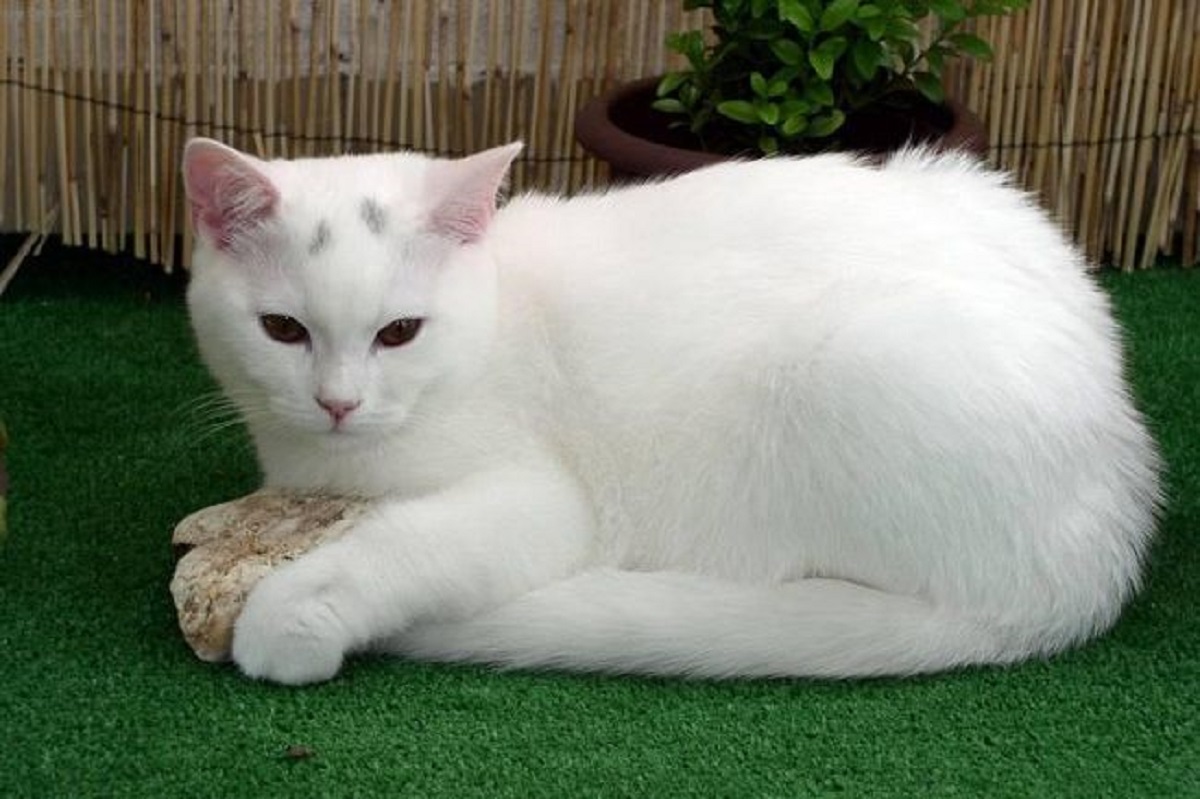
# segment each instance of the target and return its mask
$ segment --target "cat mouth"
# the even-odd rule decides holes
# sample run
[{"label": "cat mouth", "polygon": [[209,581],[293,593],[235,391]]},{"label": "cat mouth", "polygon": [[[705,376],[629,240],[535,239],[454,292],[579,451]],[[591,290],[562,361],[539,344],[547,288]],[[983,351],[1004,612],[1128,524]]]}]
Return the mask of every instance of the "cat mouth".
[{"label": "cat mouth", "polygon": [[324,432],[327,437],[337,439],[357,437],[362,432],[353,425],[343,422],[335,422],[325,427]]}]

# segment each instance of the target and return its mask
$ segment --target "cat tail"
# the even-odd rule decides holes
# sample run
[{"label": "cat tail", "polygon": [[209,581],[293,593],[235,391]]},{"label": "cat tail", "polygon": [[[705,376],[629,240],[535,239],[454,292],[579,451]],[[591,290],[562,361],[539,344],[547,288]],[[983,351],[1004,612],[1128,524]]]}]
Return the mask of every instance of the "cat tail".
[{"label": "cat tail", "polygon": [[757,586],[677,573],[604,570],[584,573],[521,597],[493,611],[464,621],[428,623],[411,629],[391,644],[401,654],[426,660],[483,662],[511,668],[540,668],[716,678],[747,677],[803,677],[842,678],[916,674],[971,664],[1010,662],[1069,642],[1046,648],[1045,641],[1021,641],[984,622],[978,622],[912,597],[901,596],[836,579],[805,579],[768,586]]}]

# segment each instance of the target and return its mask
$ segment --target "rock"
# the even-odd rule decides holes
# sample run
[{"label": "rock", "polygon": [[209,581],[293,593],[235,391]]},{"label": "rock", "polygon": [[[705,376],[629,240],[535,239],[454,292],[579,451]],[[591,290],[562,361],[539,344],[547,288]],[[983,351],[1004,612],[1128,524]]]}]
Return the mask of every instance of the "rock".
[{"label": "rock", "polygon": [[363,499],[287,492],[265,489],[240,499],[196,511],[178,524],[172,538],[178,563],[170,586],[182,633],[198,658],[215,663],[229,659],[234,624],[252,587],[276,566],[295,559],[323,543],[341,537],[370,505]]}]

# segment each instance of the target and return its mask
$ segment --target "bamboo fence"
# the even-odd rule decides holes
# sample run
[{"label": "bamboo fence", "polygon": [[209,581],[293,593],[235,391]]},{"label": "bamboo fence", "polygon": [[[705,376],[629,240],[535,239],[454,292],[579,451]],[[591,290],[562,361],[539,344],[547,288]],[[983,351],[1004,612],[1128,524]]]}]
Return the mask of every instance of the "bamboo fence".
[{"label": "bamboo fence", "polygon": [[[186,262],[191,248],[178,171],[180,149],[190,135],[210,135],[266,158],[401,149],[455,156],[519,138],[529,145],[515,169],[514,186],[568,193],[605,182],[606,171],[573,143],[572,117],[581,103],[620,80],[661,72],[675,63],[663,44],[666,32],[704,25],[704,17],[682,11],[682,3],[629,0],[176,0],[0,0],[0,230],[60,235],[67,244],[131,253],[171,269]],[[1010,170],[1052,210],[1093,259],[1130,269],[1150,267],[1164,254],[1191,264],[1197,257],[1200,204],[1200,139],[1195,112],[1200,93],[1200,0],[1035,0],[1029,12],[985,20],[976,27],[997,51],[993,63],[958,64],[949,79],[950,89],[982,115],[990,129],[992,163]]]}]

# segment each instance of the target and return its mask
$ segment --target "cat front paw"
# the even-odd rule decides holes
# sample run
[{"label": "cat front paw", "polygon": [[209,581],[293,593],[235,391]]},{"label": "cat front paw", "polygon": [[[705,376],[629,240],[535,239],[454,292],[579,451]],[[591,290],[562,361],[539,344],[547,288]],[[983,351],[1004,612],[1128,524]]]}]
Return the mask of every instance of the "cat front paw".
[{"label": "cat front paw", "polygon": [[231,657],[244,674],[250,677],[290,685],[301,685],[325,681],[335,676],[341,668],[351,637],[344,621],[344,609],[339,609],[336,585],[332,579],[301,561],[266,577],[252,590],[234,628]]}]

